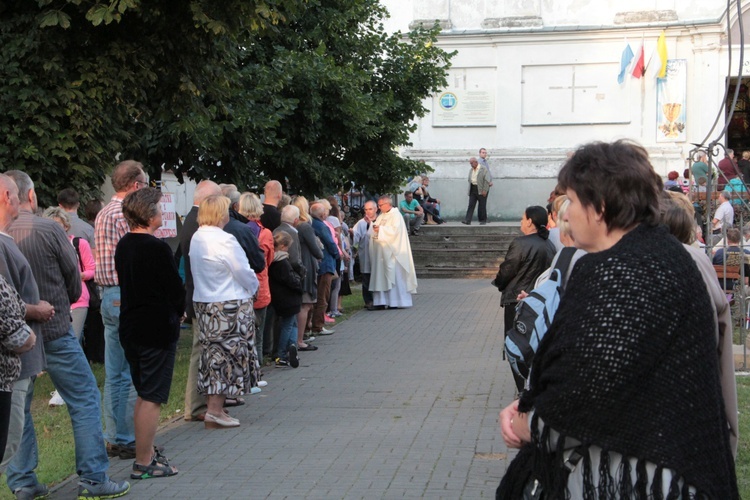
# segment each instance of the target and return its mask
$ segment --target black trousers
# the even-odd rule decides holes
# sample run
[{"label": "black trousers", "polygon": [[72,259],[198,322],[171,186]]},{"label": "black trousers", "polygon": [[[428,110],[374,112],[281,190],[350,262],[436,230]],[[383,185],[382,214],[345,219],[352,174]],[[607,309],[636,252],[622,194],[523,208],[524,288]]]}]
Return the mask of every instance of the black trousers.
[{"label": "black trousers", "polygon": [[361,275],[362,291],[362,295],[364,302],[366,306],[373,306],[373,295],[369,288],[371,273],[362,273]]},{"label": "black trousers", "polygon": [[478,191],[478,187],[472,184],[470,187],[469,198],[469,203],[465,218],[465,222],[470,223],[472,220],[476,204],[479,203],[478,212],[478,218],[479,222],[487,222],[486,206],[487,196],[482,196]]}]

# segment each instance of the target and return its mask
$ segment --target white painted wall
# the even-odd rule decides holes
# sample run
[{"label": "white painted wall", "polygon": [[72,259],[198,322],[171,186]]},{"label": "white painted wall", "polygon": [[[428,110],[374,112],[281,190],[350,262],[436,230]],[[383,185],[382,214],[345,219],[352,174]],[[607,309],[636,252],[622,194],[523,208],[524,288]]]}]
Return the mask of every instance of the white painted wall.
[{"label": "white painted wall", "polygon": [[[664,176],[671,170],[683,171],[692,143],[703,141],[720,108],[728,69],[726,47],[721,44],[727,21],[723,17],[726,2],[716,0],[632,0],[626,3],[614,0],[383,0],[393,15],[388,26],[405,31],[414,20],[440,19],[448,28],[443,31],[438,44],[447,51],[455,51],[447,90],[489,89],[494,103],[495,118],[490,125],[436,127],[434,111],[418,121],[418,127],[411,138],[413,146],[402,151],[405,156],[424,160],[436,170],[431,175],[431,192],[443,201],[443,212],[454,219],[462,216],[466,206],[466,177],[469,156],[476,156],[480,147],[487,147],[496,181],[487,205],[491,218],[514,220],[528,204],[544,204],[566,152],[593,140],[635,139],[649,149],[655,169]],[[657,38],[665,28],[669,59],[687,59],[686,141],[674,143],[656,142],[656,64],[648,68],[644,79],[628,79],[620,86],[616,80],[622,51],[628,41],[635,53],[644,41],[647,62],[655,53]],[[562,76],[576,68],[576,84],[590,87],[577,91],[577,103],[565,113],[572,94]],[[509,17],[531,17],[531,25],[515,28],[499,28]],[[630,24],[622,24],[627,12],[646,11],[631,15]],[[424,105],[433,111],[438,105],[429,98]],[[550,117],[546,126],[537,124]],[[593,123],[582,123],[590,115]]]}]

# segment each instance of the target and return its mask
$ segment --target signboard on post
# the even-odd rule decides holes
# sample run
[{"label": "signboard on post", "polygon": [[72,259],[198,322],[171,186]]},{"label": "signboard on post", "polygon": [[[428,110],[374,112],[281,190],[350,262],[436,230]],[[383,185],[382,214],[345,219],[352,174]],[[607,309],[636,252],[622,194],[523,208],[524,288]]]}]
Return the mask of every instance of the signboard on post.
[{"label": "signboard on post", "polygon": [[154,235],[159,239],[177,237],[177,232],[175,204],[173,193],[163,192],[160,202],[162,213],[162,226],[156,230]]}]

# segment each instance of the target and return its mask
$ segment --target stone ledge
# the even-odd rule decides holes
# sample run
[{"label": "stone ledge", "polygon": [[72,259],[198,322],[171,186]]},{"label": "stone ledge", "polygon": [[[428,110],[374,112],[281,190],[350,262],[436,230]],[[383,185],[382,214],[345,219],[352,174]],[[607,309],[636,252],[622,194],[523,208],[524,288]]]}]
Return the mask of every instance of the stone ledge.
[{"label": "stone ledge", "polygon": [[614,24],[618,25],[625,24],[638,24],[645,23],[666,22],[677,21],[678,17],[676,11],[672,10],[653,10],[649,11],[633,11],[616,13],[614,19]]},{"label": "stone ledge", "polygon": [[420,28],[424,28],[431,29],[436,22],[439,23],[440,27],[442,31],[447,31],[452,29],[452,23],[450,19],[414,19],[409,24],[409,29],[412,30]]},{"label": "stone ledge", "polygon": [[487,18],[481,22],[481,27],[485,29],[516,28],[526,28],[543,27],[543,21],[541,17],[537,16],[510,16],[512,17],[494,18]]}]

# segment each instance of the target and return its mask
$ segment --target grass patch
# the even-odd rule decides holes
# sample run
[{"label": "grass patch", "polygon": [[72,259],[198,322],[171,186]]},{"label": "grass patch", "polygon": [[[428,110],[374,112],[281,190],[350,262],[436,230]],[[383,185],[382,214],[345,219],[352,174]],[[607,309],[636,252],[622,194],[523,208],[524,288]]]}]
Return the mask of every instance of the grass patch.
[{"label": "grass patch", "polygon": [[[34,397],[31,409],[37,435],[39,457],[38,478],[40,482],[51,486],[60,482],[75,473],[75,460],[72,428],[66,407],[48,407],[49,395],[54,389],[50,377],[43,375],[37,378],[34,389]],[[178,343],[174,371],[169,400],[161,409],[161,423],[164,424],[178,417],[182,417],[184,412],[184,399],[192,341],[192,328],[181,329],[181,335]],[[360,289],[353,287],[352,294],[343,298],[343,305],[345,312],[339,319],[338,323],[348,318],[364,307]],[[101,392],[103,390],[104,376],[104,366],[97,364],[91,366]],[[0,490],[0,500],[14,499],[4,480]]]},{"label": "grass patch", "polygon": [[750,498],[750,376],[737,376],[737,384],[739,415],[739,438],[738,453],[736,461],[736,473],[738,481],[740,496],[743,498]]}]

